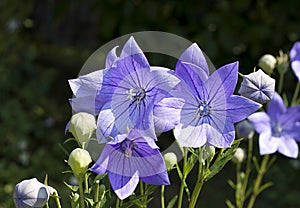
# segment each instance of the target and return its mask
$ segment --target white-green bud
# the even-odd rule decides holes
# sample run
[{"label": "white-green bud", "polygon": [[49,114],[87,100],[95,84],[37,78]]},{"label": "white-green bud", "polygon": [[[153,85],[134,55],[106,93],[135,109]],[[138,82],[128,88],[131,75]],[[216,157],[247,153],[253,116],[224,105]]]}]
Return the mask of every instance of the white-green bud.
[{"label": "white-green bud", "polygon": [[24,180],[17,184],[15,187],[13,196],[16,208],[27,208],[31,207],[40,208],[45,206],[49,199],[50,193],[49,187],[39,182],[36,178],[31,178],[33,179]]},{"label": "white-green bud", "polygon": [[75,114],[71,117],[69,128],[69,131],[72,133],[75,138],[80,144],[80,147],[81,145],[84,149],[86,147],[93,134],[93,133],[97,127],[96,125],[96,121],[94,116],[88,113],[82,112]]},{"label": "white-green bud", "polygon": [[77,148],[73,150],[69,156],[68,163],[68,164],[71,168],[74,174],[77,178],[82,176],[88,171],[88,167],[92,160],[88,151],[85,150],[80,148]]},{"label": "white-green bud", "polygon": [[233,157],[233,162],[238,163],[240,163],[244,161],[246,156],[245,153],[245,151],[241,148],[237,148],[237,149]]},{"label": "white-green bud", "polygon": [[177,157],[175,153],[171,152],[167,153],[163,156],[164,158],[164,162],[165,160],[166,167],[168,171],[172,170],[174,166],[177,162]]},{"label": "white-green bud", "polygon": [[209,164],[210,163],[215,154],[215,147],[211,145],[204,145],[202,148],[202,153],[201,151],[202,157],[202,163],[205,163],[206,160]]},{"label": "white-green bud", "polygon": [[275,57],[273,55],[269,54],[266,54],[262,56],[259,60],[258,66],[263,69],[266,73],[270,75],[273,71],[276,65],[277,61]]}]

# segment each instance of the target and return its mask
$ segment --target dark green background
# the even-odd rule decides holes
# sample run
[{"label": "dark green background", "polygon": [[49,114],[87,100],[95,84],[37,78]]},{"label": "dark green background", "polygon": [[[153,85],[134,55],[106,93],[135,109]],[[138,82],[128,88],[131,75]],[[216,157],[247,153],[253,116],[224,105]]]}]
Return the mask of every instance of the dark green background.
[{"label": "dark green background", "polygon": [[[300,36],[300,0],[282,1],[219,0],[193,1],[157,1],[143,0],[125,1],[121,0],[101,1],[91,0],[81,1],[29,0],[25,1],[11,0],[0,0],[0,7],[0,158],[0,208],[12,207],[12,193],[14,185],[22,179],[36,177],[41,181],[48,174],[51,185],[60,190],[64,187],[61,180],[69,180],[69,175],[62,173],[67,167],[64,161],[67,157],[59,147],[60,142],[69,152],[75,144],[63,144],[65,139],[64,128],[72,113],[67,100],[72,95],[66,80],[76,78],[85,61],[98,47],[115,38],[132,32],[152,30],[174,33],[198,44],[206,53],[217,67],[233,61],[240,61],[240,73],[249,73],[257,63],[258,58],[265,53],[277,55],[280,48],[286,53]],[[277,164],[266,177],[274,182],[274,186],[262,194],[258,199],[257,207],[300,207],[299,160],[293,160],[279,156]],[[234,179],[234,165],[229,163],[218,176],[205,185],[199,204],[203,207],[225,207],[225,198],[233,198],[233,192],[226,183],[229,178]],[[289,95],[296,81],[290,71],[284,86],[285,92]],[[174,196],[176,190],[167,188],[167,192]],[[179,181],[172,177],[171,182],[175,185]]]}]

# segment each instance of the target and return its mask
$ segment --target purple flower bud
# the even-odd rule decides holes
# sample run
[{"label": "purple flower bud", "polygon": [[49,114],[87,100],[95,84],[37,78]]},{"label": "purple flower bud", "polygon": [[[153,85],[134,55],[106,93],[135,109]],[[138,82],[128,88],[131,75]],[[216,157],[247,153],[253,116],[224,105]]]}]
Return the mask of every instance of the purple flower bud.
[{"label": "purple flower bud", "polygon": [[275,80],[269,76],[265,74],[262,70],[258,70],[258,71],[252,73],[248,75],[244,75],[243,78],[240,89],[239,89],[238,93],[248,98],[260,103],[264,103],[270,101],[272,98],[274,93],[275,87]]},{"label": "purple flower bud", "polygon": [[239,138],[252,139],[254,135],[254,129],[252,125],[249,121],[245,119],[245,120],[242,121],[235,125],[236,129],[237,138]]},{"label": "purple flower bud", "polygon": [[32,207],[39,208],[45,206],[45,205],[48,201],[49,200],[50,192],[49,188],[45,185],[39,182],[36,178],[32,178],[32,179],[22,181],[16,185],[14,191],[14,195],[13,195],[16,208],[28,208]]}]

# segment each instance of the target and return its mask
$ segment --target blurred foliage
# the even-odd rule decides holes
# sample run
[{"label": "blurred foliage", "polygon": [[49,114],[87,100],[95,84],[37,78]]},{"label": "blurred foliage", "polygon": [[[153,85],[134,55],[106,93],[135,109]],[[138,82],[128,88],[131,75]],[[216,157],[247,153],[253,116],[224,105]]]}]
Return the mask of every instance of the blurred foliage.
[{"label": "blurred foliage", "polygon": [[[90,0],[83,1],[29,0],[22,2],[15,0],[0,0],[0,7],[0,107],[1,156],[0,167],[0,208],[12,207],[12,193],[14,185],[22,179],[36,177],[41,181],[49,173],[50,184],[59,189],[63,187],[61,179],[69,180],[62,172],[66,167],[63,160],[67,157],[57,145],[65,140],[64,127],[71,115],[68,98],[72,96],[66,79],[75,78],[84,62],[93,51],[105,43],[119,36],[137,31],[154,30],[169,32],[179,35],[199,44],[217,67],[226,63],[239,60],[241,73],[249,73],[257,63],[258,58],[266,52],[277,56],[279,48],[286,52],[300,36],[300,12],[300,1],[235,0],[167,1],[133,0],[129,1],[117,0],[108,0],[104,1]],[[289,159],[283,158],[272,170],[273,189],[259,198],[257,207],[288,207],[300,207],[300,183],[298,179],[300,165],[291,165]],[[232,172],[228,167],[218,176],[221,180],[212,180],[204,189],[201,205],[205,207],[225,207],[225,200],[230,189],[226,189],[226,180]],[[285,90],[292,90],[294,86],[286,83]]]}]

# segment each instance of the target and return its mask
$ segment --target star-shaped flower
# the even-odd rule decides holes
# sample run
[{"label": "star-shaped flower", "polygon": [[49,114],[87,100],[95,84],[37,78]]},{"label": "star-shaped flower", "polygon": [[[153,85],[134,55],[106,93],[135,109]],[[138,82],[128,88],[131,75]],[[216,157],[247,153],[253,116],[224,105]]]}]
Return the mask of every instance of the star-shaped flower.
[{"label": "star-shaped flower", "polygon": [[[162,132],[174,127],[178,120],[176,116],[172,116],[166,119],[166,113],[168,110],[168,106],[176,104],[176,99],[171,97],[169,93],[180,81],[171,70],[163,67],[154,67],[150,66],[144,54],[135,41],[132,36],[125,44],[119,58],[116,54],[116,48],[113,48],[109,53],[106,60],[106,68],[78,78],[69,82],[76,98],[71,100],[75,111],[79,110],[86,111],[98,116],[97,127],[96,134],[99,142],[119,143],[117,135],[126,133],[130,129],[136,128],[140,132],[151,145],[155,146],[154,141],[156,139],[155,130]],[[179,106],[176,111],[179,112]]]},{"label": "star-shaped flower", "polygon": [[159,149],[150,147],[147,141],[135,130],[131,130],[128,135],[117,135],[122,142],[115,144],[106,144],[98,160],[91,168],[92,171],[98,174],[103,174],[107,172],[112,188],[120,199],[126,198],[133,193],[140,179],[145,183],[157,185],[168,185],[169,183],[168,175],[164,161]]},{"label": "star-shaped flower", "polygon": [[290,56],[291,66],[294,73],[298,79],[299,82],[300,80],[300,42],[298,41],[296,42],[295,42],[290,52]]},{"label": "star-shaped flower", "polygon": [[209,75],[209,70],[204,56],[199,47],[194,43],[181,56],[176,66],[175,73],[182,81],[178,86],[178,91],[175,95],[185,101],[180,114],[180,124],[175,127],[174,134],[180,145],[190,147],[199,147],[208,144],[219,148],[230,147],[234,139],[235,132],[233,123],[243,120],[262,106],[261,105],[241,96],[233,95],[237,82],[238,74],[238,63],[236,62],[224,66]]},{"label": "star-shaped flower", "polygon": [[269,154],[273,153],[277,151],[284,155],[288,157],[296,158],[298,155],[298,146],[295,140],[300,137],[300,126],[297,124],[300,119],[300,105],[292,107],[287,109],[282,99],[279,94],[275,92],[273,98],[270,102],[266,113],[262,112],[255,113],[248,118],[254,127],[255,131],[259,134],[259,147],[261,155]]}]

